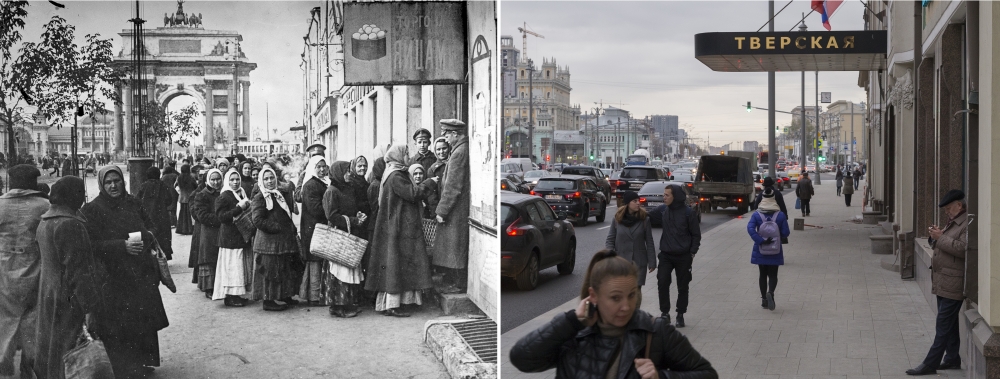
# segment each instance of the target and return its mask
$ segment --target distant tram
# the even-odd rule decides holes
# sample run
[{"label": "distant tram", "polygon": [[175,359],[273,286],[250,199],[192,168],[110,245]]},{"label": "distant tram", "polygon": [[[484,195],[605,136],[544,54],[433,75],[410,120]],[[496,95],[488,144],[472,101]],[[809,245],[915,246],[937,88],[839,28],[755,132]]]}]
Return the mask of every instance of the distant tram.
[{"label": "distant tram", "polygon": [[302,147],[300,143],[286,142],[249,141],[245,142],[241,141],[238,146],[238,152],[247,156],[260,157],[283,154],[292,155],[298,154],[302,152]]}]

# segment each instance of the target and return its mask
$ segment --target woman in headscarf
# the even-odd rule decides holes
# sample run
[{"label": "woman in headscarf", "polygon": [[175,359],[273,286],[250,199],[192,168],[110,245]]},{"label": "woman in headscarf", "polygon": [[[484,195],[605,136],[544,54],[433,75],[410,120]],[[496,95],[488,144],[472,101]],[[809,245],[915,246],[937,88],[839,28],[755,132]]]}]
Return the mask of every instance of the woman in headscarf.
[{"label": "woman in headscarf", "polygon": [[[253,188],[256,188],[256,184],[259,179],[259,174],[261,170],[262,169],[258,166],[253,166],[251,170],[251,177],[253,184],[254,182]],[[251,192],[253,191],[252,189]]]},{"label": "woman in headscarf", "polygon": [[[358,178],[364,182],[363,174],[358,176],[358,166],[362,167],[366,164],[362,157],[351,162],[336,161],[331,169],[332,185],[327,189],[323,199],[323,208],[331,226],[349,232],[353,235],[367,239],[367,222],[369,210],[365,183],[357,183]],[[329,272],[327,284],[328,290],[327,296],[330,303],[330,314],[337,317],[346,318],[355,317],[359,313],[358,304],[360,297],[363,275],[361,266],[353,268],[343,266],[329,261]]]},{"label": "woman in headscarf", "polygon": [[221,172],[227,172],[231,165],[231,162],[227,159],[223,157],[218,157],[215,161],[215,168],[219,170]]},{"label": "woman in headscarf", "polygon": [[33,333],[37,348],[34,358],[34,372],[37,379],[64,379],[62,360],[64,354],[75,346],[86,318],[98,309],[100,296],[95,285],[95,263],[91,250],[90,238],[84,225],[85,221],[78,211],[85,201],[84,180],[73,176],[67,176],[57,181],[52,187],[49,210],[42,215],[41,223],[37,229],[37,238],[40,254],[40,276],[39,285],[37,327]]},{"label": "woman in headscarf", "polygon": [[202,165],[199,164],[192,167],[192,177],[195,178],[197,186],[188,199],[188,208],[193,220],[191,246],[189,253],[189,258],[188,267],[192,269],[192,283],[197,284],[199,271],[198,268],[198,261],[200,249],[200,242],[201,224],[193,210],[194,197],[205,188],[205,176],[206,172]]},{"label": "woman in headscarf", "polygon": [[178,194],[179,210],[178,220],[176,229],[176,233],[182,235],[189,235],[193,233],[193,226],[189,202],[197,186],[196,179],[192,176],[190,166],[186,164],[181,166],[181,173],[177,178],[175,187]]},{"label": "woman in headscarf", "polygon": [[219,253],[216,267],[213,294],[212,300],[225,299],[225,306],[244,307],[248,301],[241,296],[247,295],[246,288],[247,279],[244,260],[245,254],[250,254],[250,244],[244,240],[242,235],[235,224],[235,219],[244,212],[249,212],[250,201],[241,185],[241,175],[234,166],[226,173],[221,192],[214,204],[215,213],[221,223],[218,236]]},{"label": "woman in headscarf", "polygon": [[[421,208],[421,214],[423,218],[433,219],[435,215],[435,209],[430,206],[432,202],[436,204],[437,197],[436,192],[437,188],[436,184],[432,189],[421,196],[418,201]],[[411,179],[415,185],[420,185],[426,179],[426,171],[420,163],[414,163],[409,166],[408,171]]]},{"label": "woman in headscarf", "polygon": [[302,211],[300,223],[301,253],[306,264],[306,270],[303,276],[299,294],[300,299],[307,301],[307,305],[327,305],[325,279],[328,274],[328,267],[325,260],[310,253],[309,250],[316,223],[326,224],[327,220],[323,207],[323,197],[331,183],[329,176],[329,168],[324,157],[315,154],[310,159],[307,165],[303,185],[301,190],[302,202]]},{"label": "woman in headscarf", "polygon": [[192,206],[192,210],[200,224],[199,246],[197,274],[198,279],[197,283],[199,290],[204,291],[207,298],[212,298],[215,284],[216,267],[219,251],[219,230],[221,223],[215,211],[215,204],[223,184],[223,176],[221,171],[217,169],[210,169],[206,175],[206,187],[196,195]]},{"label": "woman in headscarf", "polygon": [[145,212],[140,201],[126,193],[124,178],[121,169],[111,164],[101,169],[97,177],[101,192],[94,200],[84,206],[82,210],[93,253],[101,274],[95,282],[103,296],[103,306],[97,310],[96,324],[93,330],[103,341],[115,373],[120,377],[141,376],[152,372],[152,366],[159,366],[160,362],[157,332],[169,325],[158,287],[159,283],[158,263],[150,252],[154,239],[154,223]]},{"label": "woman in headscarf", "polygon": [[[276,172],[267,165],[261,171],[261,179],[258,183],[259,191],[253,198],[251,206],[253,222],[258,229],[253,242],[253,247],[255,267],[253,285],[253,296],[264,300],[263,307],[264,311],[280,311],[289,308],[287,300],[291,300],[298,288],[302,263],[299,257],[299,248],[296,238],[296,228],[292,220],[288,204],[283,194],[277,190],[278,181]],[[276,299],[286,303],[278,305]]]},{"label": "woman in headscarf", "polygon": [[[380,146],[375,153],[375,157],[371,166],[369,177],[368,179],[369,185],[367,192],[369,203],[372,209],[372,216],[377,218],[378,213],[379,193],[381,186],[384,172],[386,168],[386,164],[384,156],[386,148]],[[370,225],[374,225],[376,220],[370,220]]]},{"label": "woman in headscarf", "polygon": [[407,145],[398,145],[390,148],[385,157],[386,167],[379,196],[379,215],[376,219],[375,229],[380,234],[372,238],[372,255],[367,268],[365,289],[377,292],[375,309],[389,316],[408,317],[412,312],[404,307],[411,304],[421,305],[420,291],[431,287],[430,262],[427,254],[421,226],[421,210],[420,201],[436,184],[434,179],[417,186],[410,178],[405,165],[408,154]]},{"label": "woman in headscarf", "polygon": [[177,226],[177,206],[179,194],[174,188],[179,175],[175,168],[176,162],[171,160],[163,170],[161,176],[161,180],[170,191],[171,197],[171,202],[168,208],[168,215],[171,226]]},{"label": "woman in headscarf", "polygon": [[244,161],[238,164],[240,177],[241,177],[241,186],[247,196],[252,192],[255,184],[255,180],[252,175],[253,164],[249,161]]},{"label": "woman in headscarf", "polygon": [[147,169],[147,180],[140,185],[137,196],[140,200],[148,216],[153,220],[156,240],[166,255],[168,260],[172,259],[172,234],[169,213],[170,204],[174,203],[172,190],[160,180],[160,170],[154,166]]}]

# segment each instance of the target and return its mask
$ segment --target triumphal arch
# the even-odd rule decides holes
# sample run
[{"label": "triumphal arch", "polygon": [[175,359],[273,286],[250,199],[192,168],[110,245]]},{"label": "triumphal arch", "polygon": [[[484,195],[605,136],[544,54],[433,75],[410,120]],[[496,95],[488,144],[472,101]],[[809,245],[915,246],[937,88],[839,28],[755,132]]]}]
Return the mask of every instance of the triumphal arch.
[{"label": "triumphal arch", "polygon": [[[116,105],[116,150],[131,151],[133,146],[132,85],[140,85],[145,101],[154,101],[163,106],[178,96],[189,95],[205,110],[200,137],[206,151],[228,151],[236,137],[247,138],[250,132],[249,116],[250,102],[249,89],[250,83],[249,74],[258,66],[248,60],[240,47],[243,38],[237,31],[209,30],[204,28],[201,14],[184,13],[183,0],[178,0],[176,12],[164,14],[162,27],[143,30],[144,78],[141,82],[134,80],[128,81],[119,87],[123,104]],[[124,47],[115,60],[115,65],[131,67],[133,59],[133,30],[127,29],[120,33]],[[148,23],[159,23],[155,20]]]}]

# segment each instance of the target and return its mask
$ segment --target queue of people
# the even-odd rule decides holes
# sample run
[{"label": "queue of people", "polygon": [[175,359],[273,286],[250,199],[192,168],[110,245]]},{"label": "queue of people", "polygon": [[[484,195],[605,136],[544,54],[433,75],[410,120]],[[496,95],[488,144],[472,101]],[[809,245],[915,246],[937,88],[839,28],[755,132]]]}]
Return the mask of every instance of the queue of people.
[{"label": "queue of people", "polygon": [[[158,333],[170,324],[158,287],[164,278],[157,256],[173,259],[173,233],[192,236],[188,265],[194,270],[190,279],[208,299],[222,300],[225,307],[243,307],[260,300],[264,311],[283,311],[299,304],[328,307],[331,316],[351,319],[368,307],[387,316],[406,317],[419,309],[435,269],[453,280],[450,287],[464,286],[463,275],[454,272],[468,251],[454,248],[448,239],[438,251],[425,242],[421,219],[437,220],[440,235],[450,239],[449,227],[467,227],[461,208],[468,212],[468,176],[449,172],[467,144],[466,125],[458,120],[442,120],[443,136],[430,151],[431,132],[422,129],[413,136],[419,151],[412,155],[407,145],[383,146],[370,165],[366,156],[327,163],[322,145],[309,147],[310,157],[298,192],[285,162],[270,160],[258,164],[241,156],[197,162],[184,160],[178,173],[174,163],[166,161],[164,171],[152,166],[135,194],[126,192],[124,172],[115,165],[104,166],[95,174],[101,192],[87,204],[83,179],[66,175],[42,192],[37,179],[43,174],[32,164],[10,168],[11,190],[0,196],[0,258],[9,263],[0,274],[0,292],[6,301],[0,302],[0,377],[14,375],[16,351],[21,350],[20,371],[41,378],[64,378],[62,358],[86,332],[103,342],[117,378],[147,377],[160,363]],[[309,243],[320,223],[369,241],[360,265],[350,268],[313,255]],[[301,224],[293,222],[295,213],[301,213]],[[468,161],[454,165],[468,171]]]}]

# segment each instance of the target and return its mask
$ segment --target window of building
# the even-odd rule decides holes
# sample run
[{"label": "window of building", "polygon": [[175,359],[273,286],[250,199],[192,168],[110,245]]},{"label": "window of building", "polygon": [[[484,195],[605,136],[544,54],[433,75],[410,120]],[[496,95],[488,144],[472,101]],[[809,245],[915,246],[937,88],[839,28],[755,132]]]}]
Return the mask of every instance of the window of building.
[{"label": "window of building", "polygon": [[547,80],[549,77],[550,79],[550,73],[552,73],[548,70],[547,69],[545,73],[546,75]]}]

